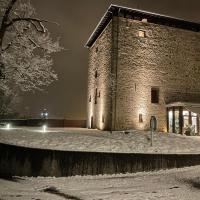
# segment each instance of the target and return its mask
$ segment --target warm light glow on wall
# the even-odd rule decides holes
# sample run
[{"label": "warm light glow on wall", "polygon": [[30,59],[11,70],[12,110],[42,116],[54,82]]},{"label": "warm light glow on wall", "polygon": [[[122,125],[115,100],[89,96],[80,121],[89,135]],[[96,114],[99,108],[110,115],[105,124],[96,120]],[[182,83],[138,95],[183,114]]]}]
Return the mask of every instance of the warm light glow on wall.
[{"label": "warm light glow on wall", "polygon": [[138,108],[136,108],[135,112],[136,110],[137,120],[136,122],[135,122],[138,129],[145,129],[145,128],[147,125],[146,117],[148,113],[148,112],[147,108],[148,110],[147,104],[144,103],[146,102],[141,103],[141,100],[138,99],[139,102],[140,100],[140,104]]},{"label": "warm light glow on wall", "polygon": [[103,107],[104,103],[103,105],[103,100],[102,98],[100,104],[99,117],[99,124],[101,131],[104,127],[104,122],[102,120],[103,114],[104,116],[104,111]]},{"label": "warm light glow on wall", "polygon": [[[91,128],[92,128],[91,125],[91,118],[93,117],[94,120],[94,105],[92,101],[89,103],[89,106],[88,113],[89,111],[88,115],[89,119],[88,120],[88,127]],[[94,124],[94,121],[93,122]]]}]

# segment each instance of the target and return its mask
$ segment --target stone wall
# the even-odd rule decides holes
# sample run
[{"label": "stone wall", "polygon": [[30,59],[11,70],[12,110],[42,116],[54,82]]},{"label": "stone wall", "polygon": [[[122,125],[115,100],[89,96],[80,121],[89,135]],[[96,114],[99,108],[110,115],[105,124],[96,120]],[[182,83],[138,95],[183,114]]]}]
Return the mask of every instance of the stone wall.
[{"label": "stone wall", "polygon": [[[93,128],[98,128],[104,130],[112,127],[113,130],[134,129],[138,129],[145,130],[149,129],[149,122],[152,115],[156,116],[158,120],[158,131],[167,131],[167,119],[166,104],[178,101],[200,102],[200,33],[151,23],[118,17],[114,17],[98,38],[90,49],[88,77],[88,127],[91,127],[91,120],[93,116]],[[159,104],[151,104],[151,87],[159,88]],[[143,38],[138,35],[140,30],[145,31],[145,37]],[[98,95],[96,105],[95,102],[95,89]],[[140,113],[142,118],[142,122],[138,122]],[[95,71],[97,71],[97,76],[95,79]]]},{"label": "stone wall", "polygon": [[[111,62],[112,40],[112,23],[111,21],[94,44],[89,50],[89,60],[88,79],[88,83],[87,112],[87,125],[90,129],[93,117],[93,128],[106,129],[110,128],[110,118],[111,114],[110,109],[111,109],[110,80]],[[95,96],[97,95],[96,99],[96,104],[95,101]],[[95,93],[97,89],[97,94]]]},{"label": "stone wall", "polygon": [[[200,102],[200,33],[156,24],[128,19],[122,18],[118,18],[119,29],[118,40],[117,90],[116,99],[116,125],[115,129],[127,129],[131,128],[140,129],[148,129],[150,117],[154,114],[158,120],[158,127],[160,131],[166,131],[166,103],[177,101],[181,101]],[[151,104],[151,87],[158,87],[160,92],[159,104]],[[145,31],[145,37],[143,38],[138,36],[139,30]],[[142,118],[143,122],[139,123],[139,114],[142,114]]]},{"label": "stone wall", "polygon": [[187,166],[200,165],[200,155],[196,154],[192,155],[188,154],[142,154],[120,153],[81,152],[71,151],[62,151],[39,149],[28,148],[15,146],[4,144],[0,144],[0,177],[21,176],[54,176],[58,177],[63,176],[88,175],[108,174],[127,173],[133,173],[143,171],[149,171],[163,169],[184,167]]}]

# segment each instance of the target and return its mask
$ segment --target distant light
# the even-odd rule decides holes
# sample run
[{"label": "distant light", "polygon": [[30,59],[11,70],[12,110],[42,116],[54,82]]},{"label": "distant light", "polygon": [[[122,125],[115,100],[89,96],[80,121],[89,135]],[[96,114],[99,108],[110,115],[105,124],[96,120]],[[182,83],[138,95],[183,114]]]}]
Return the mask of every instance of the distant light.
[{"label": "distant light", "polygon": [[47,126],[45,125],[42,126],[42,131],[45,132],[46,132],[47,128]]},{"label": "distant light", "polygon": [[9,130],[11,126],[10,126],[9,122],[6,126],[6,129]]},{"label": "distant light", "polygon": [[47,119],[49,113],[45,111],[43,112],[40,113],[40,114],[43,119]]}]

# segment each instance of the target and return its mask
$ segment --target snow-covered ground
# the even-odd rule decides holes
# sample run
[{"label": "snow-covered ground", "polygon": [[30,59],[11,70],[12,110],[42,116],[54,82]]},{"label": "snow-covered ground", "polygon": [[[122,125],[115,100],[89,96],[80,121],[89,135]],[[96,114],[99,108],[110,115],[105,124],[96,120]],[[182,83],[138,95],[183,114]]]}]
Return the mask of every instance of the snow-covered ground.
[{"label": "snow-covered ground", "polygon": [[153,147],[150,147],[150,132],[132,130],[129,134],[124,134],[124,132],[117,131],[112,133],[104,131],[95,130],[79,128],[49,128],[47,132],[43,133],[40,128],[33,128],[23,127],[21,128],[13,128],[10,130],[0,129],[0,143],[4,143],[36,148],[77,151],[86,151],[103,152],[142,153],[200,153],[200,137],[198,136],[189,137],[176,134],[160,133],[154,133],[154,142]]},{"label": "snow-covered ground", "polygon": [[66,199],[71,200],[159,200],[200,200],[200,166],[196,166],[180,169],[163,170],[156,172],[142,172],[134,174],[116,175],[89,176],[61,177],[62,178],[46,177],[31,178],[25,177],[14,177],[10,179],[0,179],[0,200],[62,200]]}]

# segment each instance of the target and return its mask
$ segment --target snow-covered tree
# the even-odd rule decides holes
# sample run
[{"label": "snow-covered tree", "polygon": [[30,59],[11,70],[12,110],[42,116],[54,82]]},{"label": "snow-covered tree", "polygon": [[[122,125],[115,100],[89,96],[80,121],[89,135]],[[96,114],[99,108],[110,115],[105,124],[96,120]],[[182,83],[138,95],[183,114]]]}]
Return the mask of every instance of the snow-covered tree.
[{"label": "snow-covered tree", "polygon": [[41,19],[36,17],[36,12],[29,0],[0,0],[0,115],[4,115],[8,112],[11,112],[11,108],[16,98],[15,98],[18,93],[28,91],[41,90],[58,78],[55,72],[52,68],[53,62],[51,55],[62,50],[62,47],[60,47],[58,39],[54,42],[50,35],[50,34],[45,25],[47,23],[57,23]]},{"label": "snow-covered tree", "polygon": [[11,91],[6,91],[0,90],[0,118],[3,119],[1,118],[17,117],[18,115],[16,108],[18,104],[19,104],[21,99],[20,98],[18,94],[19,93],[15,93]]},{"label": "snow-covered tree", "polygon": [[54,41],[51,37],[49,32],[45,26],[45,23],[53,23],[46,20],[42,19],[36,17],[36,12],[34,8],[31,4],[29,0],[0,0],[0,62],[0,89],[5,91],[6,90],[24,91],[41,90],[43,89],[43,87],[48,85],[58,78],[52,67],[53,61],[51,55],[53,53],[61,51],[62,49],[59,44],[58,40]]}]

